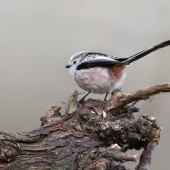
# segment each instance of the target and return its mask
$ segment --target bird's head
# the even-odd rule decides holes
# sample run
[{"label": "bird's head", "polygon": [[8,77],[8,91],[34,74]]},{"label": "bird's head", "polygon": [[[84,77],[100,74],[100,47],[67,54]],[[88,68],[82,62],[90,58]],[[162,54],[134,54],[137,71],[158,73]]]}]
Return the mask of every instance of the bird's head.
[{"label": "bird's head", "polygon": [[82,59],[90,52],[84,51],[82,52],[77,53],[72,56],[71,57],[68,63],[69,64],[64,67],[69,68],[69,70],[73,78],[74,78],[74,76],[76,69],[79,64],[81,64]]}]

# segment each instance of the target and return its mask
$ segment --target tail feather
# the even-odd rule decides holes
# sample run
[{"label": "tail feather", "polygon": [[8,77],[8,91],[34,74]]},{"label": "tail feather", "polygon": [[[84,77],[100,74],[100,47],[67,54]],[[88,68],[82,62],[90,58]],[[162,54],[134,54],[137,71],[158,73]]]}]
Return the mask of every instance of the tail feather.
[{"label": "tail feather", "polygon": [[142,58],[160,49],[170,45],[170,40],[166,41],[154,46],[140,52],[132,56],[131,56],[125,60],[121,62],[124,64],[128,65],[133,62]]}]

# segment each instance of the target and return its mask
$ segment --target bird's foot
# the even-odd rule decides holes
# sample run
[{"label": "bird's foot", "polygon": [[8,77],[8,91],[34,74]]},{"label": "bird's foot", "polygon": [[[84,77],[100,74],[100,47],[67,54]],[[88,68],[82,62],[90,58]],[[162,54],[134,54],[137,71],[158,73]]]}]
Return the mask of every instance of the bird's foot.
[{"label": "bird's foot", "polygon": [[78,101],[79,104],[83,104],[84,106],[85,102],[85,98],[84,97],[82,98]]},{"label": "bird's foot", "polygon": [[87,96],[92,92],[88,92],[85,96],[78,101],[79,105],[81,102],[84,106],[85,103],[85,100],[86,96]]},{"label": "bird's foot", "polygon": [[122,93],[122,87],[120,87],[118,88],[113,91],[112,91],[111,95],[115,94],[113,93],[118,93],[118,92]]}]

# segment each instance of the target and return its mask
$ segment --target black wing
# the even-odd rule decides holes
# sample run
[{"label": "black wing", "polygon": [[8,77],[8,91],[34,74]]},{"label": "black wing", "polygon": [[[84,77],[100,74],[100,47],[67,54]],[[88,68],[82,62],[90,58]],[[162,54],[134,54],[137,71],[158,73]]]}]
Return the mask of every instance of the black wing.
[{"label": "black wing", "polygon": [[84,62],[83,62],[77,66],[76,70],[86,69],[94,67],[103,67],[112,66],[116,64],[120,64],[122,63],[118,60],[121,58],[107,57],[106,55],[102,56],[104,55],[98,55],[97,53],[97,55],[93,57],[94,58],[88,60]]}]

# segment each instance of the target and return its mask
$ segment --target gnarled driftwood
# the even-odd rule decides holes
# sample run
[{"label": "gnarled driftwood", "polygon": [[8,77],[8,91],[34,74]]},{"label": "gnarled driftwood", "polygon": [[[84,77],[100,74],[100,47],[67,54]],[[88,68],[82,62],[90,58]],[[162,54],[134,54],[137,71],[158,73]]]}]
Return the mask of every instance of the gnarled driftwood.
[{"label": "gnarled driftwood", "polygon": [[4,131],[0,131],[0,135],[4,135],[4,139],[0,139],[0,169],[13,169],[11,170],[26,169],[33,170],[38,169],[46,170],[50,169],[65,170],[105,170],[109,169],[122,170],[126,169],[122,162],[129,161],[137,161],[139,155],[133,154],[128,154],[125,152],[129,149],[134,149],[138,150],[144,148],[143,152],[140,158],[139,165],[135,168],[138,170],[147,170],[150,163],[151,155],[154,148],[158,143],[160,138],[161,129],[158,124],[155,116],[141,115],[139,119],[136,121],[132,113],[140,111],[133,105],[138,101],[147,99],[156,94],[166,92],[170,92],[170,84],[163,84],[128,94],[123,94],[119,92],[113,94],[108,102],[104,102],[100,100],[96,100],[88,99],[83,105],[82,103],[78,104],[77,101],[78,92],[76,90],[69,99],[67,112],[63,117],[60,113],[61,107],[55,106],[51,106],[47,112],[46,115],[41,118],[41,127],[30,132],[24,133],[13,133]]}]

